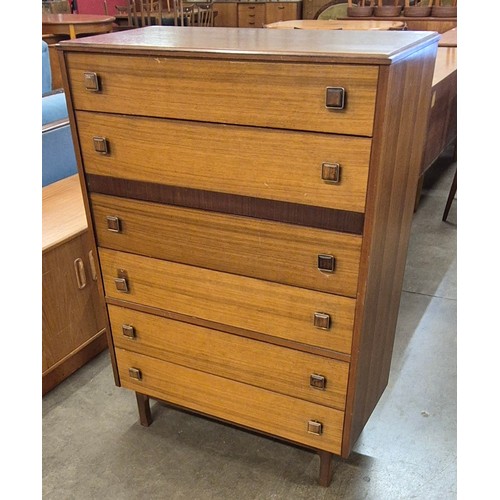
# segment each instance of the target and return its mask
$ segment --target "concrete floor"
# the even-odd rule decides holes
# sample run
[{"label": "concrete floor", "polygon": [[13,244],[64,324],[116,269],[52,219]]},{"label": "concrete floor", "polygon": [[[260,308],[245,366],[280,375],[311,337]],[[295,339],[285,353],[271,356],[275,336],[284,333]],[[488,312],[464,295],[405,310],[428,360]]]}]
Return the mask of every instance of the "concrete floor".
[{"label": "concrete floor", "polygon": [[445,162],[438,162],[427,175],[419,208],[414,217],[389,385],[364,430],[349,460],[336,460],[332,484],[327,489],[317,485],[319,458],[311,452],[154,403],[152,407],[154,421],[149,428],[139,426],[134,393],[114,386],[108,353],[104,352],[43,398],[42,458],[43,462],[43,498],[48,500],[93,499],[125,500],[174,499],[204,500],[323,499],[347,499],[399,500],[403,499],[448,500],[457,497],[457,408],[456,404],[457,276],[457,212],[455,199],[446,224],[441,218],[456,165]]}]

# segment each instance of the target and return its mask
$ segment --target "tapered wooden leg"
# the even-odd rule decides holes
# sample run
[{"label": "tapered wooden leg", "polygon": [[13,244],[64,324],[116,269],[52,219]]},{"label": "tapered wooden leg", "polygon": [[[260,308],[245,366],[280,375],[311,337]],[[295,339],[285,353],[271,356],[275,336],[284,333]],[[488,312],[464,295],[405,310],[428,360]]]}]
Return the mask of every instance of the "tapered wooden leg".
[{"label": "tapered wooden leg", "polygon": [[448,197],[443,215],[442,220],[445,221],[447,220],[448,214],[452,204],[455,195],[457,190],[457,172],[455,172],[454,178],[452,182],[452,183]]},{"label": "tapered wooden leg", "polygon": [[151,412],[149,402],[149,397],[140,393],[136,392],[136,398],[138,407],[140,423],[143,426],[147,427],[151,424],[152,420]]},{"label": "tapered wooden leg", "polygon": [[319,482],[320,486],[327,487],[330,485],[332,478],[332,466],[331,468],[333,454],[325,451],[318,451],[320,461]]}]

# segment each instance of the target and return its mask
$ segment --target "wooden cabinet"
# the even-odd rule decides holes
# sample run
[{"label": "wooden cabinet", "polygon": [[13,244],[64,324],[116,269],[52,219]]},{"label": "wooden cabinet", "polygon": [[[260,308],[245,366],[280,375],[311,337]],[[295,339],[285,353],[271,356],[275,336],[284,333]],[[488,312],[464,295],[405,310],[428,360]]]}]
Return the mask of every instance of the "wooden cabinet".
[{"label": "wooden cabinet", "polygon": [[238,3],[237,10],[238,8],[238,27],[242,27],[261,28],[266,22],[266,4],[262,3],[253,2],[251,3]]},{"label": "wooden cabinet", "polygon": [[[149,398],[154,398],[314,449],[321,457],[320,484],[329,485],[331,455],[348,456],[387,384],[416,188],[422,156],[431,84],[438,39],[436,33],[394,32],[365,32],[362,38],[349,31],[331,32],[325,45],[324,33],[270,29],[261,40],[251,30],[223,33],[217,29],[186,28],[173,34],[166,28],[151,27],[60,44],[61,62],[67,77],[71,119],[78,133],[81,172],[99,260],[99,285],[107,306],[115,383],[136,392],[141,424],[150,425]],[[241,16],[259,11],[242,6]]]},{"label": "wooden cabinet", "polygon": [[275,22],[290,20],[301,19],[301,2],[270,2],[265,4],[265,23],[268,24]]},{"label": "wooden cabinet", "polygon": [[217,13],[214,19],[214,26],[219,27],[238,27],[238,8],[237,10],[238,2],[214,2],[214,9]]},{"label": "wooden cabinet", "polygon": [[97,280],[92,251],[92,235],[87,226],[80,185],[76,175],[46,186],[43,190],[42,294],[42,391],[44,395],[97,354],[107,347],[105,335],[105,316],[104,305],[98,293]]},{"label": "wooden cabinet", "polygon": [[214,10],[218,11],[213,24],[218,27],[236,27],[261,28],[266,24],[279,21],[297,19],[301,19],[302,2],[268,2],[262,1],[242,2],[214,2]]}]

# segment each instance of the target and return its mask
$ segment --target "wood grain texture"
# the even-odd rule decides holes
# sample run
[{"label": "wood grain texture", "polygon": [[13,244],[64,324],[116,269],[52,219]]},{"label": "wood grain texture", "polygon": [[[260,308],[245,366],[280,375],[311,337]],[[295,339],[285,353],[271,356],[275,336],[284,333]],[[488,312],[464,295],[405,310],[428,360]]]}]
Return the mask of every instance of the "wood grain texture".
[{"label": "wood grain texture", "polygon": [[42,253],[46,252],[87,231],[88,227],[78,175],[76,174],[46,186],[42,190]]},{"label": "wood grain texture", "polygon": [[[108,305],[114,341],[116,347],[153,357],[284,394],[342,410],[344,409],[349,365],[346,363],[218,331],[171,320],[125,308]],[[324,390],[311,387],[309,377],[314,374],[324,376],[326,380],[326,386]],[[133,326],[135,336],[131,339],[123,334],[122,329],[123,324]]]},{"label": "wood grain texture", "polygon": [[363,234],[364,214],[360,213],[307,205],[302,205],[291,203],[195,189],[183,187],[169,186],[152,182],[135,181],[113,177],[86,174],[85,178],[90,192],[178,206],[268,220],[359,235]]},{"label": "wood grain texture", "polygon": [[[319,449],[339,453],[342,431],[343,415],[341,411],[251,386],[234,381],[117,348],[116,353],[122,386],[151,397],[162,399],[204,413],[235,422],[253,429],[259,430]],[[319,436],[307,433],[307,423],[310,419],[323,422],[323,433]],[[138,381],[128,376],[128,367],[140,368],[142,380]]]},{"label": "wood grain texture", "polygon": [[214,27],[238,27],[237,2],[218,2],[214,1],[214,8],[217,12],[217,14],[214,18]]},{"label": "wood grain texture", "polygon": [[[65,241],[64,245],[58,245],[44,252],[42,256],[42,371],[44,376],[60,363],[77,354],[92,339],[106,327],[104,302],[100,300],[96,284],[89,275],[88,254],[90,247],[91,234],[87,231]],[[87,280],[87,285],[79,290],[73,262],[78,258],[82,259]],[[84,359],[80,355],[81,367],[89,358]],[[60,374],[67,374],[68,370],[62,370]],[[105,346],[100,343],[101,351]]]},{"label": "wood grain texture", "polygon": [[[271,65],[259,62],[216,61],[203,59],[189,60],[178,58],[111,55],[73,53],[67,60],[74,109],[114,113],[118,110],[125,114],[222,123],[371,136],[372,132],[378,69],[372,66],[360,66],[287,63]],[[345,88],[347,105],[342,111],[325,109],[325,89],[330,86]],[[89,71],[98,73],[102,91],[92,93],[84,88],[84,73]],[[296,98],[300,88],[300,99]]]},{"label": "wood grain texture", "polygon": [[143,28],[112,33],[107,36],[94,36],[81,38],[77,41],[61,41],[61,49],[67,52],[105,52],[111,54],[179,57],[191,59],[210,59],[242,61],[299,62],[312,63],[321,62],[329,64],[339,63],[381,65],[389,65],[406,57],[417,49],[428,44],[434,44],[438,36],[434,33],[422,33],[407,31],[396,34],[390,31],[374,32],[370,31],[342,32],[322,32],[312,35],[301,30],[277,33],[277,30],[265,30],[254,28],[242,30],[238,28],[208,28],[201,31],[195,27],[167,27],[152,26]]},{"label": "wood grain texture", "polygon": [[[362,237],[358,236],[261,220],[169,206],[97,194],[91,194],[95,230],[99,246],[197,266],[341,295],[356,297],[358,272]],[[334,255],[336,268],[332,274],[318,271],[318,258],[320,254]],[[117,216],[120,221],[120,232],[109,231],[106,216]]]},{"label": "wood grain texture", "polygon": [[[213,190],[216,185],[218,192],[359,212],[364,212],[371,141],[363,138],[320,134],[303,134],[299,132],[170,120],[84,112],[77,112],[78,131],[87,173],[143,181],[154,179],[157,183],[175,186],[183,186],[204,190]],[[341,175],[339,184],[327,183],[321,179],[323,161],[340,164]],[[110,150],[107,155],[95,151],[92,139],[97,136],[106,138]]]},{"label": "wood grain texture", "polygon": [[342,455],[347,457],[387,384],[399,306],[416,190],[423,151],[429,106],[432,76],[437,45],[417,52],[405,61],[381,70],[379,107],[376,116],[376,124],[367,200],[367,218],[361,256],[360,277],[354,333],[351,370],[346,411],[350,417],[346,419]]},{"label": "wood grain texture", "polygon": [[[209,320],[346,353],[350,353],[355,300],[348,298],[260,280],[170,262],[101,248],[99,252],[105,288],[106,296],[170,310],[189,316],[198,317]],[[331,314],[332,326],[328,331],[313,327],[313,316],[316,311]],[[117,292],[114,281],[118,269],[125,269],[128,276],[129,293]]]}]

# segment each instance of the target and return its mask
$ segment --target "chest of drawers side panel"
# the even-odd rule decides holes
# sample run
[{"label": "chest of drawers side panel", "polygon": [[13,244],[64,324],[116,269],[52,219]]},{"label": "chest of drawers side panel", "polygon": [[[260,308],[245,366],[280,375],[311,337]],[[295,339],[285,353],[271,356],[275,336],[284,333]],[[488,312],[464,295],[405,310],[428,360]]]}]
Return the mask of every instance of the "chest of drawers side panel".
[{"label": "chest of drawers side panel", "polygon": [[351,373],[348,392],[346,425],[344,429],[343,456],[347,456],[367,421],[387,384],[388,380],[397,320],[417,183],[425,136],[430,98],[432,76],[437,45],[433,45],[414,53],[411,57],[381,70],[376,116],[376,124],[370,169],[365,228],[361,254],[360,275],[354,332]]}]

